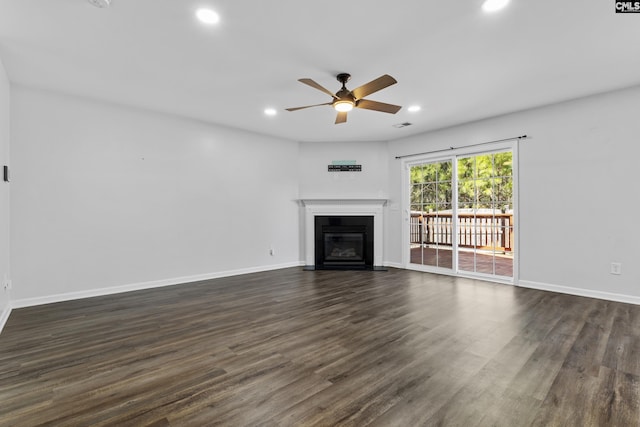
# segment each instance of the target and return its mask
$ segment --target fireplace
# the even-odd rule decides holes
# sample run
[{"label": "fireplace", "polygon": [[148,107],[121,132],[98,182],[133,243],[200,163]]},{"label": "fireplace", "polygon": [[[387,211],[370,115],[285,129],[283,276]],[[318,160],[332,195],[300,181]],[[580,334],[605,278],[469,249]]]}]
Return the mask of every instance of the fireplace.
[{"label": "fireplace", "polygon": [[[383,214],[387,199],[319,199],[306,198],[299,200],[304,209],[304,258],[306,270],[316,270],[317,253],[324,254],[324,246],[318,247],[318,239],[316,239],[316,217],[343,218],[341,219],[369,217],[372,221],[372,229],[367,227],[366,234],[363,238],[364,246],[364,267],[361,260],[352,259],[348,260],[343,258],[352,258],[358,257],[358,252],[355,257],[351,252],[342,251],[342,264],[327,265],[321,264],[319,268],[330,269],[366,269],[373,265],[373,271],[386,271],[383,266],[384,252]],[[353,235],[346,235],[347,240],[352,239]],[[333,224],[339,227],[346,224]],[[336,264],[338,260],[329,260]],[[338,231],[344,233],[344,228]],[[359,229],[356,233],[363,233]]]},{"label": "fireplace", "polygon": [[315,219],[315,269],[373,269],[374,262],[374,216],[347,216],[335,215],[329,216],[317,215]]}]

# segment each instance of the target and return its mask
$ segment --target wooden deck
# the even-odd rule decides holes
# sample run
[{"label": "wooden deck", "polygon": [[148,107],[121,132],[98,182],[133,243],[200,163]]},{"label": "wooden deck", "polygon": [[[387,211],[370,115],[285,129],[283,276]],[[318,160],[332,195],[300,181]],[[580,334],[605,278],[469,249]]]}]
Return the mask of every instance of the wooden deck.
[{"label": "wooden deck", "polygon": [[0,425],[7,426],[307,426],[463,426],[467,427],[638,426],[640,415],[640,306],[598,300],[459,278],[390,268],[387,272],[357,271],[304,271],[293,268],[14,310],[0,336]]},{"label": "wooden deck", "polygon": [[[487,274],[495,274],[500,276],[513,277],[513,258],[509,256],[498,255],[495,258],[491,256],[482,254],[476,254],[474,259],[474,253],[467,251],[459,251],[458,261],[460,270],[468,272],[476,272]],[[437,265],[444,268],[452,268],[452,250],[446,247],[437,250],[432,248],[411,248],[411,263],[435,266]],[[495,273],[494,270],[494,259],[495,261]]]}]

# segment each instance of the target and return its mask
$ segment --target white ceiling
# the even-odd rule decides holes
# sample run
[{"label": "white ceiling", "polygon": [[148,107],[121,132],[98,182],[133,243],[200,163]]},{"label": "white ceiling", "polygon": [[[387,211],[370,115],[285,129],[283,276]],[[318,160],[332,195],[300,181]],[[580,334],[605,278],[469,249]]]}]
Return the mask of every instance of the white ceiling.
[{"label": "white ceiling", "polygon": [[[615,14],[612,0],[513,0],[505,10],[488,16],[481,9],[481,0],[437,1],[303,0],[112,0],[110,8],[98,9],[84,0],[1,0],[0,5],[0,55],[11,82],[165,112],[298,141],[374,141],[391,140],[426,131],[619,88],[640,84],[640,14]],[[289,113],[283,109],[331,101],[326,94],[297,82],[297,78],[309,77],[335,93],[340,87],[334,76],[341,71],[351,73],[350,90],[386,73],[395,77],[399,83],[366,98],[404,106],[396,115],[358,109],[350,113],[347,124],[334,125],[335,113],[328,105]],[[205,27],[194,19],[195,9],[207,4],[222,16],[219,26]],[[279,110],[275,117],[266,117],[263,112],[268,106]],[[407,107],[414,104],[422,105],[420,113],[408,113]],[[413,125],[399,129],[391,125],[408,121]]]}]

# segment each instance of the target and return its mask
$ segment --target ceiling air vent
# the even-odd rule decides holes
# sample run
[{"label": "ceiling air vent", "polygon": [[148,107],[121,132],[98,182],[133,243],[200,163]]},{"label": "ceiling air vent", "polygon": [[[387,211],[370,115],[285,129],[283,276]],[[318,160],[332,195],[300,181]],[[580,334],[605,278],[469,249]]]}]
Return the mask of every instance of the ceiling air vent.
[{"label": "ceiling air vent", "polygon": [[90,4],[91,4],[99,8],[104,8],[109,7],[111,0],[88,0]]},{"label": "ceiling air vent", "polygon": [[412,123],[406,122],[403,123],[395,124],[392,126],[396,128],[401,128],[406,127],[412,125]]}]

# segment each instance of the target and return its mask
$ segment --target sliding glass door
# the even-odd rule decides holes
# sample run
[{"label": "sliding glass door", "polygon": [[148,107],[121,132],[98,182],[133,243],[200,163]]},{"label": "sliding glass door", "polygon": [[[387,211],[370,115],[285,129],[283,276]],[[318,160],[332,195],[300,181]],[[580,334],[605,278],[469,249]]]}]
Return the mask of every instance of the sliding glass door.
[{"label": "sliding glass door", "polygon": [[458,155],[445,159],[418,161],[407,164],[409,179],[409,246],[408,267],[422,270],[509,280],[513,278],[514,240],[514,194],[513,153],[509,150],[467,155]]},{"label": "sliding glass door", "polygon": [[452,221],[453,161],[447,160],[414,165],[410,167],[411,194],[410,211],[410,262],[414,264],[431,266],[449,269],[453,269],[453,259],[452,244],[454,231]]},{"label": "sliding glass door", "polygon": [[457,209],[459,230],[458,231],[458,270],[462,272],[478,273],[495,276],[513,277],[513,225],[514,227],[512,154],[510,151],[461,157],[457,158]]}]

